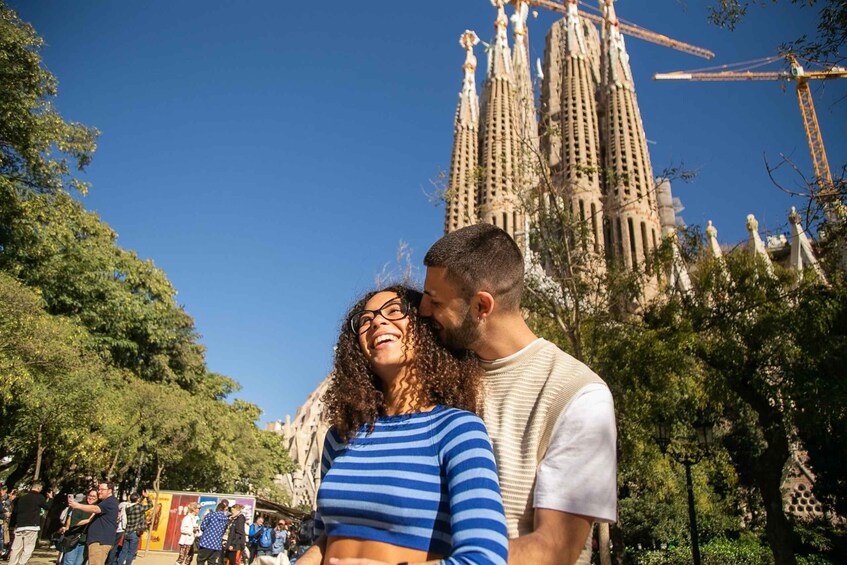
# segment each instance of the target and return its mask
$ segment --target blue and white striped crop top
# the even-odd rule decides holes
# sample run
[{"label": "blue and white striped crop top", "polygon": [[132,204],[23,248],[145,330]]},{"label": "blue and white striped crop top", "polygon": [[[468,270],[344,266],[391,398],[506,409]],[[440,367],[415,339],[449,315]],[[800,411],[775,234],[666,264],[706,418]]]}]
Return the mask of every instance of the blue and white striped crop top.
[{"label": "blue and white striped crop top", "polygon": [[364,426],[349,444],[342,441],[333,427],[325,438],[315,524],[316,535],[325,531],[327,535],[377,541],[445,556],[443,564],[506,564],[508,545],[503,507],[491,444],[482,420],[471,412],[439,406],[428,412],[377,418],[373,432],[367,434]]}]

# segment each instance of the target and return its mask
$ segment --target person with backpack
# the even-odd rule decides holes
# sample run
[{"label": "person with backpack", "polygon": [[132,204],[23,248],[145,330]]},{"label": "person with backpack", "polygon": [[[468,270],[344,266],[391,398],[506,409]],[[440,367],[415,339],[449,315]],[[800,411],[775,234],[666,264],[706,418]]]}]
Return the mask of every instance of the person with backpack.
[{"label": "person with backpack", "polygon": [[250,553],[250,563],[252,563],[257,553],[259,537],[261,534],[263,528],[264,520],[262,516],[258,516],[253,523],[250,524],[248,535],[248,546]]},{"label": "person with backpack", "polygon": [[276,535],[274,529],[269,526],[262,524],[257,534],[258,541],[257,542],[257,546],[253,554],[252,558],[272,555],[272,548]]}]

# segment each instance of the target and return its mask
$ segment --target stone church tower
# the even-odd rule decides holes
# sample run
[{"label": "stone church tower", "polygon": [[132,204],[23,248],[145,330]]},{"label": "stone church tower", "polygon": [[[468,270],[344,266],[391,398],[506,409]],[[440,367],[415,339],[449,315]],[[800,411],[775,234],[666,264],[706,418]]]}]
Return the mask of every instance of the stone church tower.
[{"label": "stone church tower", "polygon": [[479,43],[479,37],[472,31],[465,31],[459,42],[466,51],[463,86],[459,99],[455,120],[454,141],[450,172],[450,190],[445,218],[445,233],[476,223],[477,179],[479,123],[479,100],[475,83],[475,72],[477,61],[473,53],[473,47]]},{"label": "stone church tower", "polygon": [[619,30],[612,1],[607,1],[605,5],[601,89],[601,100],[603,107],[601,137],[605,159],[607,197],[605,214],[608,221],[606,239],[612,248],[614,257],[631,269],[645,264],[651,251],[658,245],[661,234],[654,179],[642,120],[635,93],[635,87],[623,36]]},{"label": "stone church tower", "polygon": [[552,183],[557,195],[564,198],[564,205],[589,227],[587,232],[595,253],[601,257],[604,249],[603,224],[604,199],[602,185],[599,117],[596,98],[600,77],[600,54],[598,34],[595,27],[578,16],[576,2],[567,4],[567,15],[553,25],[546,38],[545,59],[547,63],[541,87],[541,120],[544,125],[543,152],[549,163]]},{"label": "stone church tower", "polygon": [[[629,269],[643,265],[662,237],[653,173],[623,37],[618,29],[611,0],[605,1],[606,21],[601,39],[595,26],[578,15],[576,0],[568,0],[566,16],[553,25],[546,38],[545,60],[538,113],[528,57],[527,3],[518,0],[512,20],[515,46],[509,48],[504,0],[491,0],[497,10],[494,45],[490,46],[487,72],[478,123],[471,124],[462,110],[465,100],[474,100],[473,81],[468,78],[470,53],[465,64],[466,73],[457,114],[445,227],[447,233],[470,223],[487,222],[507,230],[523,247],[528,229],[527,200],[535,191],[543,195],[539,206],[549,205],[554,200],[585,226],[591,250],[599,258],[618,261]],[[481,132],[477,154],[468,136],[474,126]],[[476,201],[471,205],[469,179],[478,183]],[[470,163],[478,163],[477,175],[470,174]],[[544,161],[543,174],[538,173],[539,156]],[[462,44],[468,51],[471,47],[463,37]]]},{"label": "stone church tower", "polygon": [[478,218],[472,224],[482,220],[502,228],[514,237],[516,225],[521,228],[524,222],[519,212],[521,208],[518,195],[520,172],[519,108],[517,97],[517,83],[507,36],[508,19],[504,11],[505,0],[491,0],[497,8],[494,43],[491,47],[486,78],[483,88],[481,114],[483,122],[480,126],[480,153],[478,157],[481,179],[477,200]]}]

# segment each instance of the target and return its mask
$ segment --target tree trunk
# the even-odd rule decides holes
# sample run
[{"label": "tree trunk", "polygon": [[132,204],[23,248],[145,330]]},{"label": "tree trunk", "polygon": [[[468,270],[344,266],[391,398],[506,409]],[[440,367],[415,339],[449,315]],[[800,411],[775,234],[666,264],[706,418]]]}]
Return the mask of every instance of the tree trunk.
[{"label": "tree trunk", "polygon": [[766,537],[774,555],[775,565],[796,565],[796,560],[791,541],[793,532],[783,509],[782,486],[784,468],[790,457],[790,453],[786,424],[778,405],[774,405],[750,384],[754,380],[748,376],[761,370],[751,363],[745,363],[742,372],[729,380],[730,385],[743,401],[749,404],[757,414],[760,429],[765,441],[766,446],[759,455],[753,457],[753,475],[755,483],[759,487],[766,514]]},{"label": "tree trunk", "polygon": [[42,436],[43,425],[40,424],[38,428],[37,435],[36,456],[35,469],[33,475],[33,480],[36,481],[40,480],[40,475],[42,458],[44,450],[43,443],[43,434]]},{"label": "tree trunk", "polygon": [[599,523],[598,526],[599,550],[600,565],[612,565],[610,546],[610,525],[607,523]]},{"label": "tree trunk", "polygon": [[614,558],[615,565],[624,565],[626,562],[626,555],[623,531],[619,524],[619,523],[610,527],[610,536],[615,549]]},{"label": "tree trunk", "polygon": [[766,536],[774,555],[775,565],[796,565],[796,558],[791,544],[792,530],[783,508],[782,484],[784,467],[789,458],[789,446],[784,433],[774,427],[773,423],[765,431],[765,435],[768,446],[756,460],[754,471],[758,478],[757,482],[761,485],[761,493],[766,513]]},{"label": "tree trunk", "polygon": [[[153,507],[154,517],[157,508],[160,490],[160,480],[164,469],[164,465],[156,455],[156,466],[157,470],[153,485],[155,494],[154,498]],[[148,526],[144,553],[144,557],[146,557],[149,549],[150,539],[152,536],[152,529]]]}]

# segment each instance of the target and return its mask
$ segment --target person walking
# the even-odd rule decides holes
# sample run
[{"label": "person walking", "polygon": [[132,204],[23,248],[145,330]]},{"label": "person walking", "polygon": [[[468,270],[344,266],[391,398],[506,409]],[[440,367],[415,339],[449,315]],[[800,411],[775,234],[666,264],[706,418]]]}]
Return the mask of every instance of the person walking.
[{"label": "person walking", "polygon": [[98,501],[93,504],[82,504],[77,502],[69,495],[68,504],[71,509],[78,509],[84,512],[96,514],[90,523],[87,532],[86,546],[88,551],[88,559],[89,565],[105,565],[110,549],[114,543],[118,517],[118,503],[113,493],[113,485],[108,482],[103,482],[98,485],[97,491]]},{"label": "person walking", "polygon": [[34,481],[29,492],[16,498],[12,505],[10,520],[10,527],[14,530],[15,536],[9,558],[9,565],[26,565],[30,558],[35,547],[40,528],[41,512],[49,510],[52,503],[52,492],[48,490],[46,496],[42,492],[44,486],[42,482]]},{"label": "person walking", "polygon": [[187,506],[188,512],[181,522],[180,529],[180,537],[178,541],[179,555],[176,561],[176,565],[190,565],[194,555],[194,547],[195,541],[200,535],[199,520],[198,515],[200,507],[199,502],[192,502]]}]

